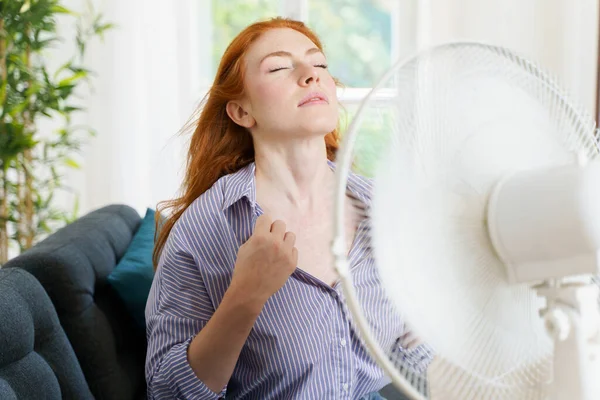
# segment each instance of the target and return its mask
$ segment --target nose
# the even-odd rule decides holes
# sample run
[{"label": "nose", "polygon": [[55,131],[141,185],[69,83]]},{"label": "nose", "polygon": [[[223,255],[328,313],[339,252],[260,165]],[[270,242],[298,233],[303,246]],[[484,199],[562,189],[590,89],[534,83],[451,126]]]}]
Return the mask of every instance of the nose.
[{"label": "nose", "polygon": [[319,82],[319,73],[317,69],[318,68],[311,65],[307,65],[306,67],[302,69],[301,75],[300,77],[299,84],[302,86],[307,86],[311,83],[315,83]]}]

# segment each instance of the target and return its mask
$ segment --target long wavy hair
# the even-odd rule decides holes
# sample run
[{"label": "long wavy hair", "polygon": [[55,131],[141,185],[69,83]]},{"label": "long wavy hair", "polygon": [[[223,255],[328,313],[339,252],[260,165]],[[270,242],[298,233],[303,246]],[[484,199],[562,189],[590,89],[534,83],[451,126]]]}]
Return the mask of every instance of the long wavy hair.
[{"label": "long wavy hair", "polygon": [[[154,268],[158,266],[159,258],[172,228],[187,208],[222,176],[235,172],[254,161],[254,147],[250,132],[245,128],[238,125],[229,118],[226,111],[226,106],[229,101],[244,97],[244,80],[245,70],[244,57],[248,48],[265,32],[271,29],[282,28],[293,29],[305,35],[323,52],[323,46],[318,37],[303,22],[282,18],[274,18],[250,25],[237,35],[227,48],[220,62],[214,82],[195,113],[198,117],[186,126],[194,129],[191,139],[187,156],[186,171],[181,190],[181,196],[172,200],[162,201],[157,205],[155,244],[153,255]],[[333,161],[339,144],[339,127],[325,136],[325,141],[328,159]]]}]

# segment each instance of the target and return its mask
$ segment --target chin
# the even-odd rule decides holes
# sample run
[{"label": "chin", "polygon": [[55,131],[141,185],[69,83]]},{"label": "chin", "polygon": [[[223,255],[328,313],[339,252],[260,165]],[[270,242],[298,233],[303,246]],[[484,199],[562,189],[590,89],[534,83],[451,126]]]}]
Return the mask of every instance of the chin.
[{"label": "chin", "polygon": [[337,128],[338,122],[338,116],[328,116],[322,115],[324,116],[317,116],[313,118],[305,120],[302,125],[302,130],[306,132],[310,132],[316,135],[324,136],[332,131]]}]

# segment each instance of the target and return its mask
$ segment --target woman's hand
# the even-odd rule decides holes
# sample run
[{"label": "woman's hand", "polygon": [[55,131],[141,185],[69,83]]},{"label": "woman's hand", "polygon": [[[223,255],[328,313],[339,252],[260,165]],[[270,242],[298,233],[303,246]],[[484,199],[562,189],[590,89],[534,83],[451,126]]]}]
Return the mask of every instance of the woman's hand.
[{"label": "woman's hand", "polygon": [[411,350],[425,343],[424,341],[417,336],[409,327],[405,325],[405,331],[403,335],[399,337],[399,342],[402,347],[408,350]]},{"label": "woman's hand", "polygon": [[281,288],[296,268],[298,259],[298,250],[294,247],[296,239],[295,234],[291,232],[287,232],[285,223],[280,220],[272,221],[270,217],[264,214],[257,218],[254,233],[239,249],[230,288],[235,289],[236,293],[242,295],[249,301],[262,307],[267,300],[271,296]]}]

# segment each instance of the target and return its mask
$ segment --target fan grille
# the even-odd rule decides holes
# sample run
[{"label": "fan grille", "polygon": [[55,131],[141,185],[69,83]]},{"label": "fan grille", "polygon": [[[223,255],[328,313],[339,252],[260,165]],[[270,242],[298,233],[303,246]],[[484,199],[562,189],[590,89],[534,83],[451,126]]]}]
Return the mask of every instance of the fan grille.
[{"label": "fan grille", "polygon": [[[369,101],[362,108],[362,121],[385,114],[392,130],[377,137],[378,145],[370,147],[375,154],[373,203],[371,209],[373,250],[382,285],[403,320],[435,351],[436,357],[424,375],[413,370],[397,349],[380,342],[381,348],[398,373],[394,380],[401,386],[407,381],[427,397],[446,399],[535,399],[544,397],[543,385],[552,379],[552,343],[545,333],[538,311],[543,304],[528,285],[512,286],[507,283],[504,267],[496,255],[487,235],[486,212],[488,196],[498,180],[516,171],[573,163],[579,157],[596,158],[598,154],[594,120],[581,108],[575,107],[554,79],[533,63],[503,48],[473,43],[454,43],[433,48],[404,63],[397,64],[378,87],[394,88],[394,101],[385,106]],[[360,165],[364,158],[374,157],[353,145],[370,139],[362,122],[354,122],[339,150],[350,155],[353,164]]]}]

